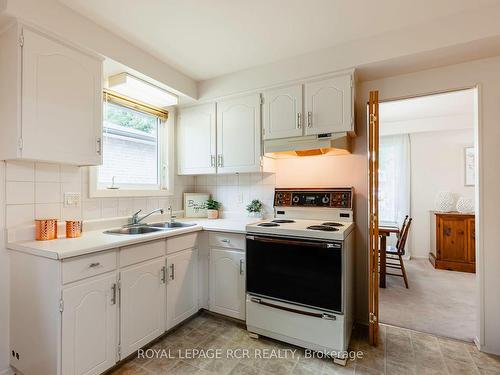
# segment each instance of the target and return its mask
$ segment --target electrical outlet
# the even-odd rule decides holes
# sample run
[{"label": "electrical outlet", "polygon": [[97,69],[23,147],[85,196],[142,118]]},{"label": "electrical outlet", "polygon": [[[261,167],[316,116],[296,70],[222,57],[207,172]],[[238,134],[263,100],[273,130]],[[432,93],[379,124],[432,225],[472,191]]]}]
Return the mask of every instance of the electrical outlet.
[{"label": "electrical outlet", "polygon": [[63,201],[64,207],[80,207],[81,198],[81,194],[77,192],[64,192],[64,196]]}]

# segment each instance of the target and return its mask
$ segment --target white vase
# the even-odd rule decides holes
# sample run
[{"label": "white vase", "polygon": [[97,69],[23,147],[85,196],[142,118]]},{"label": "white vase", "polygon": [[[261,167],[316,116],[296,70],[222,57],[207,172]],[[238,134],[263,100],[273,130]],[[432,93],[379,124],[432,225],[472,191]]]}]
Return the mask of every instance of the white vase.
[{"label": "white vase", "polygon": [[469,213],[474,212],[474,203],[473,199],[470,198],[460,197],[457,202],[456,207],[457,211],[461,213]]},{"label": "white vase", "polygon": [[445,212],[450,212],[454,210],[455,208],[455,195],[451,192],[446,191],[442,191],[437,194],[435,201],[435,209],[436,211]]}]

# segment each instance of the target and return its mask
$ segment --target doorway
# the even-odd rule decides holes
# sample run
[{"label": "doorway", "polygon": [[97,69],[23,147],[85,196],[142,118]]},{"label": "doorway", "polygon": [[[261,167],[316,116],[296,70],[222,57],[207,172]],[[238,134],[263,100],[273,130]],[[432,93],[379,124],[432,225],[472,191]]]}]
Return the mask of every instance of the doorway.
[{"label": "doorway", "polygon": [[378,285],[379,301],[378,322],[465,341],[473,341],[477,336],[478,319],[477,302],[478,291],[477,287],[475,234],[477,189],[475,175],[477,148],[476,136],[478,129],[477,88],[381,102],[378,109],[378,142],[377,233],[379,250],[378,263]]}]

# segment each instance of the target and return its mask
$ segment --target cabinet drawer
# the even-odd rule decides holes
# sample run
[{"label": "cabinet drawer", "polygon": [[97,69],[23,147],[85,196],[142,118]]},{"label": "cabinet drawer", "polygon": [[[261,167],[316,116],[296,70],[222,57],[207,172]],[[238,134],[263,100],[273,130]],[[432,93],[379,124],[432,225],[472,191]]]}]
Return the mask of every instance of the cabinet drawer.
[{"label": "cabinet drawer", "polygon": [[120,249],[120,266],[123,267],[133,264],[152,259],[165,255],[165,240],[160,240],[158,241],[153,241],[130,246],[124,247]]},{"label": "cabinet drawer", "polygon": [[243,250],[246,248],[245,243],[246,240],[244,235],[235,234],[231,233],[216,232],[214,233],[209,233],[209,245],[212,247],[221,247],[226,248],[239,249]]},{"label": "cabinet drawer", "polygon": [[62,280],[64,284],[90,277],[114,270],[117,268],[116,250],[100,253],[82,256],[66,259],[62,261]]},{"label": "cabinet drawer", "polygon": [[196,247],[198,233],[192,233],[183,235],[167,238],[166,243],[167,241],[167,254],[171,254],[183,250]]}]

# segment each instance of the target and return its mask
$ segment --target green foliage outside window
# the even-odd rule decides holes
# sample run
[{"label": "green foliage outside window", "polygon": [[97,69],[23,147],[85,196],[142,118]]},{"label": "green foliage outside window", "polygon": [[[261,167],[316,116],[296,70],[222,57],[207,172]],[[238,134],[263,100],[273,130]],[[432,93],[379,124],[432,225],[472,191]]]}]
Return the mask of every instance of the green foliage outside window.
[{"label": "green foliage outside window", "polygon": [[125,127],[131,128],[148,133],[152,133],[156,126],[157,122],[157,118],[153,116],[149,115],[124,107],[118,106],[107,102],[105,113],[105,121],[106,121]]}]

